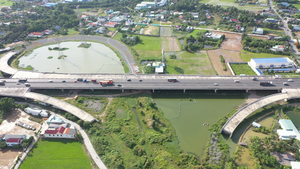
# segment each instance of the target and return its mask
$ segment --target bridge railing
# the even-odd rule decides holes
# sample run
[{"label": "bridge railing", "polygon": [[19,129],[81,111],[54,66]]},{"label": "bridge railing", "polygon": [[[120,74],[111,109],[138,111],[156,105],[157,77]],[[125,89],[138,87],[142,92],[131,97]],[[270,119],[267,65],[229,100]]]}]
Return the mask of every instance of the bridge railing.
[{"label": "bridge railing", "polygon": [[[220,133],[222,133],[224,128],[226,127],[229,122],[230,124],[230,122],[235,116],[248,107],[256,103],[269,97],[272,96],[272,97],[277,95],[281,95],[284,93],[276,93],[278,94],[274,94],[267,96],[263,97],[255,101],[250,103],[243,107],[239,110],[227,120],[227,122],[225,123],[220,131]],[[238,125],[242,122],[241,120]],[[232,136],[232,133],[231,134]]]}]

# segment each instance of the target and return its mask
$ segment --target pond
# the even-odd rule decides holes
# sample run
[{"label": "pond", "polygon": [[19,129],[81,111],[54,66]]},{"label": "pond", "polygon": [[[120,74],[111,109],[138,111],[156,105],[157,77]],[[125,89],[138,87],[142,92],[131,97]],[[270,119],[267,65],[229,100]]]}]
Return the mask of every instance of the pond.
[{"label": "pond", "polygon": [[172,125],[176,131],[179,141],[179,145],[183,151],[193,153],[199,156],[201,156],[207,142],[209,138],[209,134],[208,127],[222,117],[234,110],[238,106],[243,103],[246,97],[245,93],[220,94],[216,95],[213,93],[208,93],[206,94],[154,94],[153,98],[157,104],[158,107],[161,108],[164,113],[164,116],[169,119]]},{"label": "pond", "polygon": [[[47,49],[50,47],[53,48],[58,46],[57,44],[49,45],[38,48],[33,50],[30,54],[26,56],[22,56],[19,60],[20,61],[19,66],[25,68],[29,66],[33,67],[34,71],[45,72],[70,73],[124,73],[124,69],[120,60],[115,52],[108,47],[102,44],[93,42],[87,42],[92,45],[88,48],[81,48],[77,47],[82,43],[80,42],[61,42],[60,45],[61,48],[70,48],[63,51],[51,50]],[[60,55],[65,55],[68,56],[62,59],[58,59]]]}]

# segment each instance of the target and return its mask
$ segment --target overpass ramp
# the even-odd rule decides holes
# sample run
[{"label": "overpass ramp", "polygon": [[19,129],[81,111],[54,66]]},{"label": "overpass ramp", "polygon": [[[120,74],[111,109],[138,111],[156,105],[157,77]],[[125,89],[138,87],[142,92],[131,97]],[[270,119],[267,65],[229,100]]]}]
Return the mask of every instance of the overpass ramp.
[{"label": "overpass ramp", "polygon": [[77,107],[63,101],[49,96],[37,93],[31,92],[30,93],[29,88],[25,87],[14,88],[12,87],[7,87],[3,88],[0,88],[0,95],[4,96],[13,97],[17,97],[28,98],[41,101],[52,105],[57,107],[70,113],[85,121],[89,121],[91,122],[96,121],[98,120],[88,113],[78,108]]},{"label": "overpass ramp", "polygon": [[243,120],[255,111],[262,107],[274,102],[282,100],[287,100],[296,98],[300,98],[300,89],[284,89],[283,88],[282,93],[274,94],[264,97],[260,98],[260,99],[253,102],[245,106],[238,111],[230,118],[228,120],[223,126],[220,132],[221,133],[227,134],[231,137],[234,131]]}]

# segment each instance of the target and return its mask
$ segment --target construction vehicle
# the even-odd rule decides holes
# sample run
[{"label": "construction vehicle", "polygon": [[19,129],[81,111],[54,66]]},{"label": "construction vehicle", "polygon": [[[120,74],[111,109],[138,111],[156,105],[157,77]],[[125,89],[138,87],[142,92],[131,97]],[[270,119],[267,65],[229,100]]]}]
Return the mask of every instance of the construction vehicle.
[{"label": "construction vehicle", "polygon": [[273,86],[272,81],[267,81],[269,82],[259,82],[259,85],[264,86],[272,86],[272,84]]},{"label": "construction vehicle", "polygon": [[102,85],[113,85],[113,80],[104,80],[99,82],[101,86]]}]

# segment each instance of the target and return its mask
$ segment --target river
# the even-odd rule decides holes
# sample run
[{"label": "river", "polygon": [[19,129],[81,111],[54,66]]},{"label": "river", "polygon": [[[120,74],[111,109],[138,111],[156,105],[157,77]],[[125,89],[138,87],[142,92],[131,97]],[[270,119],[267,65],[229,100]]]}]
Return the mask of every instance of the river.
[{"label": "river", "polygon": [[[34,71],[45,72],[70,73],[124,73],[124,69],[120,60],[114,51],[108,47],[102,44],[93,42],[87,42],[92,45],[88,48],[79,48],[80,42],[61,42],[60,45],[61,48],[70,48],[60,52],[56,50],[48,50],[48,47],[54,48],[59,46],[56,44],[44,46],[33,50],[30,54],[26,56],[22,56],[19,60],[20,60],[19,67],[25,68],[29,65],[34,68]],[[57,59],[61,55],[66,55],[67,57],[63,59]],[[51,55],[53,58],[49,58]]]}]

